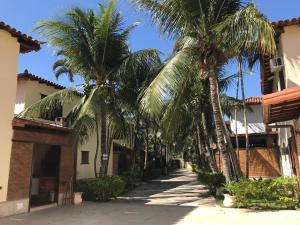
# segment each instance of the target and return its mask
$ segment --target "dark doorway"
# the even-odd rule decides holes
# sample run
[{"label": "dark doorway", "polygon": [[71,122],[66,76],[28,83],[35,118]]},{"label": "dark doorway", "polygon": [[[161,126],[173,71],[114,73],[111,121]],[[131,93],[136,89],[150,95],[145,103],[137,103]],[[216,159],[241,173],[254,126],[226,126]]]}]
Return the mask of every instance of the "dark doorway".
[{"label": "dark doorway", "polygon": [[53,203],[57,202],[58,198],[59,169],[60,159],[60,147],[58,146],[44,145],[40,144],[36,144],[34,147],[32,166],[32,175],[30,197],[30,207],[34,207]]}]

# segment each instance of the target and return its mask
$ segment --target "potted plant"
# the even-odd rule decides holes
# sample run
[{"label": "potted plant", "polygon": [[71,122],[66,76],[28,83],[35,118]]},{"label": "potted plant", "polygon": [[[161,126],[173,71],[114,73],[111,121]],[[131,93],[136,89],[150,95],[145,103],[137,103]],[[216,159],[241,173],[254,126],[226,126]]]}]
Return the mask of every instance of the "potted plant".
[{"label": "potted plant", "polygon": [[82,196],[83,192],[74,192],[74,196],[73,203],[76,205],[82,204]]},{"label": "potted plant", "polygon": [[227,183],[225,186],[224,196],[223,205],[226,207],[235,207],[236,205],[236,197],[229,191],[232,190],[232,186],[231,183]]},{"label": "potted plant", "polygon": [[232,195],[228,193],[224,194],[223,206],[224,205],[226,207],[235,207],[235,196]]},{"label": "potted plant", "polygon": [[215,193],[216,196],[223,196],[224,192],[224,185],[226,181],[224,175],[222,173],[218,172],[216,173],[211,173],[210,178],[210,182],[212,186],[213,184],[213,188],[214,187],[216,192]]}]

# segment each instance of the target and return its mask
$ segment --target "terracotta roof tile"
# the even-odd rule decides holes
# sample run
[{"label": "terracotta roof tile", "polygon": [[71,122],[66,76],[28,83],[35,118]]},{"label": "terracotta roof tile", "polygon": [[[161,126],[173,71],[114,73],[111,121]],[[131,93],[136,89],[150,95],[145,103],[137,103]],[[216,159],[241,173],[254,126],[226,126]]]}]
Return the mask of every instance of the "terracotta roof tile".
[{"label": "terracotta roof tile", "polygon": [[20,47],[20,52],[22,53],[26,53],[34,50],[35,51],[41,50],[40,49],[40,44],[43,44],[37,40],[34,40],[32,37],[25,34],[8,25],[1,21],[0,22],[0,29],[3,30],[4,30],[11,34],[11,36],[17,38],[21,46]]},{"label": "terracotta roof tile", "polygon": [[296,18],[294,18],[290,19],[282,20],[274,22],[272,22],[272,24],[274,28],[286,26],[296,25],[300,24],[300,17]]},{"label": "terracotta roof tile", "polygon": [[40,83],[46,84],[47,86],[51,86],[57,89],[63,89],[67,88],[63,86],[50,81],[43,78],[30,73],[26,70],[25,69],[24,73],[22,73],[18,74],[18,79],[32,80],[37,81]]},{"label": "terracotta roof tile", "polygon": [[248,97],[250,98],[246,98],[245,101],[247,104],[261,104],[262,102],[262,97]]}]

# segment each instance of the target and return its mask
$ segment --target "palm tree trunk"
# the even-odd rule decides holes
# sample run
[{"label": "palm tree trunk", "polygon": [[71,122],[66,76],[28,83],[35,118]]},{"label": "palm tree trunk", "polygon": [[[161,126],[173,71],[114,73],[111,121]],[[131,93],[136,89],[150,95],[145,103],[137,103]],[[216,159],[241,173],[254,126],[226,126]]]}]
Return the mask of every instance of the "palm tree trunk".
[{"label": "palm tree trunk", "polygon": [[199,149],[198,144],[198,142],[197,133],[194,138],[193,144],[195,149],[196,157],[196,162],[198,167],[200,168],[201,166],[201,158]]},{"label": "palm tree trunk", "polygon": [[206,117],[204,111],[203,113],[202,111],[201,116],[203,127],[204,138],[205,136],[204,142],[206,147],[206,151],[208,154],[209,161],[210,167],[213,172],[216,172],[218,170],[216,165],[215,158],[211,155],[213,154],[211,150],[209,140],[209,136],[208,132],[207,127]]},{"label": "palm tree trunk", "polygon": [[230,161],[229,154],[227,150],[226,145],[224,138],[223,119],[220,104],[219,93],[218,82],[216,74],[215,69],[214,67],[211,67],[208,72],[209,72],[209,76],[210,92],[211,100],[213,111],[214,118],[216,129],[217,142],[220,152],[222,161],[223,169],[224,176],[226,177],[226,181],[231,181],[233,177],[232,174],[230,167]]},{"label": "palm tree trunk", "polygon": [[102,152],[101,163],[100,172],[101,176],[105,176],[107,175],[108,165],[108,152],[109,154],[107,143],[107,131],[106,118],[106,114],[105,109],[102,109],[101,120],[101,154]]},{"label": "palm tree trunk", "polygon": [[[236,104],[234,111],[235,127],[235,135],[236,147],[237,155],[239,164],[240,166],[240,161],[239,146],[238,130],[237,123],[237,106]],[[239,95],[239,77],[238,80],[236,92],[236,99],[238,99]]]},{"label": "palm tree trunk", "polygon": [[238,180],[242,175],[239,163],[238,164],[237,156],[233,148],[231,140],[230,134],[227,128],[224,119],[223,122],[223,127],[228,150],[231,163],[232,163],[233,170],[234,180]]},{"label": "palm tree trunk", "polygon": [[98,158],[100,143],[100,134],[101,130],[99,133],[99,123],[98,119],[99,120],[97,116],[96,117],[96,122],[95,120],[96,128],[96,149],[94,159],[94,171],[96,179],[98,177],[98,173],[97,166]]},{"label": "palm tree trunk", "polygon": [[140,158],[140,154],[138,146],[138,137],[140,125],[140,117],[139,112],[137,112],[136,119],[134,127],[134,129],[133,134],[134,132],[133,139],[133,164],[135,164],[139,161],[138,159]]},{"label": "palm tree trunk", "polygon": [[197,147],[199,158],[199,168],[203,169],[204,168],[203,157],[203,150],[202,148],[203,144],[201,136],[201,132],[199,123],[197,122],[196,121],[196,125],[197,141]]},{"label": "palm tree trunk", "polygon": [[154,136],[155,134],[154,138],[153,149],[155,155],[157,155],[157,134],[158,130],[156,129],[154,129]]},{"label": "palm tree trunk", "polygon": [[146,144],[145,148],[144,163],[144,170],[146,170],[148,166],[148,156],[149,140],[149,130],[147,122],[146,125]]},{"label": "palm tree trunk", "polygon": [[243,105],[243,115],[245,131],[246,149],[246,178],[249,178],[250,160],[249,140],[248,129],[248,121],[246,109],[245,95],[244,82],[242,70],[242,60],[240,56],[238,57],[239,71],[239,75],[241,82],[242,97]]}]

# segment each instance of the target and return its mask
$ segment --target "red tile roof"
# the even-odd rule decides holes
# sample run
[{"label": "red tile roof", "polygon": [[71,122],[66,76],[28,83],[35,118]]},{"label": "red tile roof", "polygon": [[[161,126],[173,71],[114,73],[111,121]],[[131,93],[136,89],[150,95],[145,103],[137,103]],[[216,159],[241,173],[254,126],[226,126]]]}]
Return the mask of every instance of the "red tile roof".
[{"label": "red tile roof", "polygon": [[22,73],[18,74],[18,79],[32,80],[37,81],[40,83],[45,84],[48,86],[51,86],[57,89],[60,89],[61,90],[66,88],[63,86],[50,81],[43,78],[30,73],[26,70],[25,69],[24,73]]},{"label": "red tile roof", "polygon": [[4,30],[11,34],[11,36],[17,38],[19,43],[20,43],[20,52],[22,53],[26,53],[34,50],[35,51],[41,50],[40,49],[40,44],[43,44],[37,40],[34,40],[32,37],[25,34],[8,25],[1,21],[0,22],[0,29],[3,30]]},{"label": "red tile roof", "polygon": [[247,104],[253,104],[251,105],[256,104],[261,104],[262,102],[262,97],[248,97],[250,98],[246,98],[245,101]]},{"label": "red tile roof", "polygon": [[272,26],[276,29],[277,27],[281,27],[286,26],[296,25],[300,24],[300,17],[296,18],[292,18],[292,19],[281,20],[276,22],[272,22]]}]

